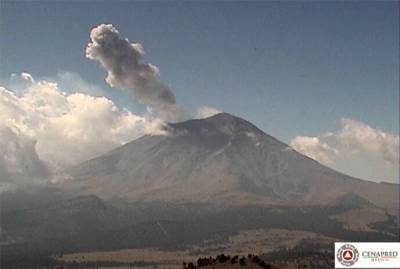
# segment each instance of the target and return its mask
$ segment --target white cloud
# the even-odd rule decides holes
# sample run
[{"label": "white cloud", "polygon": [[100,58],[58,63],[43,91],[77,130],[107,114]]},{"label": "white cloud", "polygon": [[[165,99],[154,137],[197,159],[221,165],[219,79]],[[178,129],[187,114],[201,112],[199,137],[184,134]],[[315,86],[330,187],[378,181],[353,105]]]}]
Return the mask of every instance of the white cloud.
[{"label": "white cloud", "polygon": [[[399,136],[393,134],[387,133],[372,127],[365,123],[351,119],[345,118],[340,119],[340,127],[338,131],[325,133],[318,137],[297,136],[290,143],[291,146],[298,151],[312,158],[319,160],[329,160],[323,163],[332,163],[333,159],[325,155],[329,152],[334,152],[349,156],[360,155],[368,155],[375,158],[380,158],[393,165],[397,166],[399,162]],[[330,143],[321,141],[331,139]],[[328,155],[335,156],[330,154]]]},{"label": "white cloud", "polygon": [[398,164],[399,160],[399,136],[384,132],[374,128],[364,123],[355,120],[344,118],[341,121],[341,128],[335,135],[336,138],[340,143],[353,152],[364,154],[370,154],[379,156],[391,164]]},{"label": "white cloud", "polygon": [[301,136],[297,136],[290,142],[290,146],[297,151],[303,154],[324,164],[332,164],[335,160],[339,153],[336,149],[323,142],[317,137]]},{"label": "white cloud", "polygon": [[399,174],[399,136],[375,128],[365,123],[351,119],[343,118],[340,122],[339,128],[332,132],[327,132],[316,137],[302,136],[297,136],[290,142],[290,146],[299,152],[319,161],[335,169],[360,178],[371,179],[377,181],[386,181],[398,183]]},{"label": "white cloud", "polygon": [[205,106],[199,108],[196,114],[196,118],[201,118],[199,119],[206,118],[207,118],[219,113],[221,113],[221,111],[213,107]]},{"label": "white cloud", "polygon": [[[28,136],[33,142],[28,146],[20,147],[20,152],[27,152],[27,156],[31,156],[36,149],[38,157],[54,165],[65,166],[75,164],[87,159],[92,158],[122,144],[132,140],[146,133],[159,134],[163,133],[161,126],[163,122],[148,115],[139,116],[125,109],[119,109],[111,100],[104,97],[96,97],[81,93],[72,93],[68,94],[60,90],[56,83],[43,80],[31,84],[19,94],[0,86],[0,124],[7,126],[0,130],[3,137],[9,137],[11,129],[15,140],[27,141]],[[10,150],[3,150],[10,147],[13,142],[9,139],[4,139],[0,158],[12,155]],[[14,161],[15,165],[23,162]],[[11,156],[6,159],[11,160]],[[19,156],[25,155],[21,153]],[[4,172],[4,168],[0,167]]]},{"label": "white cloud", "polygon": [[28,81],[32,83],[34,82],[34,80],[31,74],[30,74],[26,72],[22,72],[20,75],[22,79]]},{"label": "white cloud", "polygon": [[33,77],[30,73],[24,72],[19,73],[21,74],[12,73],[10,77],[11,80],[22,80],[26,82],[32,83],[35,82]]},{"label": "white cloud", "polygon": [[159,69],[154,65],[147,63],[142,63],[141,61],[144,55],[144,50],[142,45],[138,43],[130,43],[128,39],[121,37],[117,29],[112,24],[101,24],[92,29],[90,35],[91,40],[86,47],[86,57],[99,62],[107,71],[106,82],[112,87],[125,89],[131,92],[139,102],[151,107],[153,112],[159,117],[168,121],[180,121],[187,117],[183,108],[176,104],[176,100],[175,96],[171,90],[166,84],[159,80]]},{"label": "white cloud", "polygon": [[37,178],[47,178],[48,172],[46,165],[39,159],[35,149],[35,140],[31,137],[21,132],[18,128],[9,126],[10,125],[4,122],[0,122],[0,185],[5,182],[13,182],[27,179],[29,177],[30,181]]}]

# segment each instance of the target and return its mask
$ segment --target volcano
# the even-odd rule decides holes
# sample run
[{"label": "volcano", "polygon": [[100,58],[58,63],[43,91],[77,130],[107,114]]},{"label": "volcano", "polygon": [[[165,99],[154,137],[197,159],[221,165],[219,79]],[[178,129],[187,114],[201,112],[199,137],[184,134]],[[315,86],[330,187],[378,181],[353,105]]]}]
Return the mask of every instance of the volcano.
[{"label": "volcano", "polygon": [[[334,241],[367,242],[398,241],[398,184],[376,183],[351,177],[331,169],[297,152],[285,144],[265,133],[247,121],[226,113],[221,113],[205,119],[198,119],[166,125],[164,135],[146,135],[98,157],[68,169],[71,179],[50,188],[12,193],[2,193],[1,200],[2,235],[0,239],[6,259],[2,259],[2,267],[11,267],[23,260],[29,266],[40,257],[44,259],[61,252],[85,252],[137,248],[143,250],[157,248],[174,250],[204,247],[204,255],[208,256],[221,249],[221,241],[236,249],[242,249],[245,243],[254,251],[254,239],[262,240],[255,251],[263,253],[266,243],[274,239],[269,235],[264,238],[258,238],[263,234],[278,228],[279,233],[314,233],[324,239],[312,241],[326,245],[329,250]],[[292,244],[292,239],[286,238],[273,246],[278,249],[281,243]],[[240,243],[230,239],[240,235]]]},{"label": "volcano", "polygon": [[197,119],[166,125],[166,135],[146,135],[111,151],[106,154],[68,169],[68,173],[75,178],[74,187],[81,195],[96,195],[106,200],[123,199],[134,202],[166,201],[180,203],[190,202],[213,203],[229,205],[262,204],[267,205],[325,205],[335,203],[350,195],[366,201],[374,205],[392,212],[398,207],[398,186],[394,184],[372,182],[354,178],[331,169],[297,152],[286,144],[265,133],[248,121],[227,113],[221,113],[205,119]]}]

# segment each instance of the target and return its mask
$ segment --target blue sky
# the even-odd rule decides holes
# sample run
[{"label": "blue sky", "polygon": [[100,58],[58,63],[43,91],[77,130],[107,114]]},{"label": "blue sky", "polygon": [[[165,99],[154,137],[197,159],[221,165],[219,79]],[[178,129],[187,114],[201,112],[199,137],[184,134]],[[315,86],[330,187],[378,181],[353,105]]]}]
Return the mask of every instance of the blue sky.
[{"label": "blue sky", "polygon": [[193,113],[200,106],[207,105],[238,115],[251,121],[268,133],[286,142],[299,135],[316,135],[337,129],[340,118],[350,118],[362,122],[386,132],[398,134],[399,125],[399,26],[398,1],[338,1],[288,2],[284,1],[246,2],[125,2],[87,1],[83,2],[17,1],[2,1],[0,22],[1,46],[0,77],[6,80],[11,74],[26,71],[37,77],[54,77],[61,71],[76,72],[84,80],[105,89],[118,105],[140,112],[145,109],[123,92],[110,89],[104,81],[106,71],[85,57],[84,51],[89,38],[90,29],[101,23],[112,23],[129,41],[142,43],[146,52],[145,61],[155,64],[159,67],[162,79],[171,87],[179,103]]}]

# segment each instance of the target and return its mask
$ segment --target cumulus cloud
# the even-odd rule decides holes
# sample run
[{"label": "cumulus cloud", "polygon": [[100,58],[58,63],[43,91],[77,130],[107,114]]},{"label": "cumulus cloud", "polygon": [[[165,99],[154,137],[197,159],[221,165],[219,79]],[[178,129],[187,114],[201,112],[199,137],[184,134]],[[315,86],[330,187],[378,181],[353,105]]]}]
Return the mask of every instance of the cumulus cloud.
[{"label": "cumulus cloud", "polygon": [[31,74],[30,74],[26,72],[22,72],[20,75],[22,79],[33,83],[34,81],[34,80]]},{"label": "cumulus cloud", "polygon": [[219,113],[221,113],[221,111],[213,107],[205,106],[199,108],[196,114],[196,118],[202,119],[203,118],[207,118]]},{"label": "cumulus cloud", "polygon": [[21,79],[28,82],[32,83],[35,82],[33,77],[30,73],[24,72],[19,73],[21,74],[17,74],[15,73],[11,74],[11,79],[13,80],[17,80]]},{"label": "cumulus cloud", "polygon": [[374,128],[364,123],[355,120],[344,118],[341,121],[341,128],[335,135],[336,139],[343,145],[353,151],[381,156],[383,159],[392,164],[398,164],[399,160],[399,136],[384,132]]},{"label": "cumulus cloud", "polygon": [[340,122],[339,128],[335,131],[327,132],[317,136],[297,136],[290,142],[290,146],[297,151],[333,168],[359,177],[373,179],[378,181],[383,180],[398,182],[399,156],[399,136],[375,128],[367,124],[353,119],[343,118]]},{"label": "cumulus cloud", "polygon": [[39,158],[36,152],[35,146],[36,142],[33,138],[23,133],[14,126],[5,122],[0,122],[0,184],[6,182],[12,182],[28,178],[33,179],[37,178],[42,179],[48,177],[48,171],[47,167]]},{"label": "cumulus cloud", "polygon": [[185,118],[186,114],[181,107],[176,104],[176,99],[170,88],[164,83],[159,80],[159,69],[154,65],[147,63],[142,63],[141,61],[144,55],[144,50],[142,45],[138,43],[130,43],[129,40],[121,37],[117,29],[112,24],[101,24],[92,29],[90,35],[90,41],[86,48],[86,57],[90,59],[98,61],[107,71],[106,82],[112,87],[125,89],[133,93],[133,94],[138,101],[150,107],[154,113],[163,119],[169,121],[178,121]]},{"label": "cumulus cloud", "polygon": [[338,150],[321,141],[320,138],[316,137],[302,136],[297,136],[290,142],[290,146],[297,151],[303,154],[324,164],[330,164],[334,163],[335,159],[339,154]]},{"label": "cumulus cloud", "polygon": [[[39,158],[53,165],[60,166],[72,165],[101,154],[115,147],[132,140],[146,133],[157,134],[163,134],[162,121],[147,115],[139,116],[126,109],[120,109],[111,100],[104,97],[96,97],[81,93],[72,93],[68,94],[59,89],[57,83],[41,80],[30,85],[21,92],[18,93],[0,86],[0,124],[6,127],[0,128],[0,136],[3,143],[0,147],[2,155],[0,160],[3,164],[0,168],[1,172],[7,172],[3,166],[11,167],[13,171],[24,171],[26,164],[26,159],[31,159],[33,163],[28,165],[29,167],[38,162]],[[20,156],[27,156],[23,161]],[[10,162],[14,163],[14,166],[9,166]],[[16,153],[16,157],[9,157]]]}]

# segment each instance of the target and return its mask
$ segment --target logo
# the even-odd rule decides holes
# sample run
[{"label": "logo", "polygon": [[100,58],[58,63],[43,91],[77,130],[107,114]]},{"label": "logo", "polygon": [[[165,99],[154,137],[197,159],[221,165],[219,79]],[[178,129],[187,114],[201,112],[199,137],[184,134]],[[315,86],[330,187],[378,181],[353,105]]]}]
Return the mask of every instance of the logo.
[{"label": "logo", "polygon": [[343,265],[348,267],[352,266],[358,261],[359,255],[357,248],[350,244],[343,244],[338,250],[336,254],[336,257],[339,262]]},{"label": "logo", "polygon": [[366,259],[370,259],[372,261],[377,262],[381,262],[393,260],[397,259],[399,255],[398,251],[382,251],[368,250],[366,251],[362,251],[362,257]]},{"label": "logo", "polygon": [[380,268],[393,268],[400,269],[400,242],[335,242],[334,261],[335,259],[335,268],[364,268],[362,269],[369,268],[373,269]]}]

